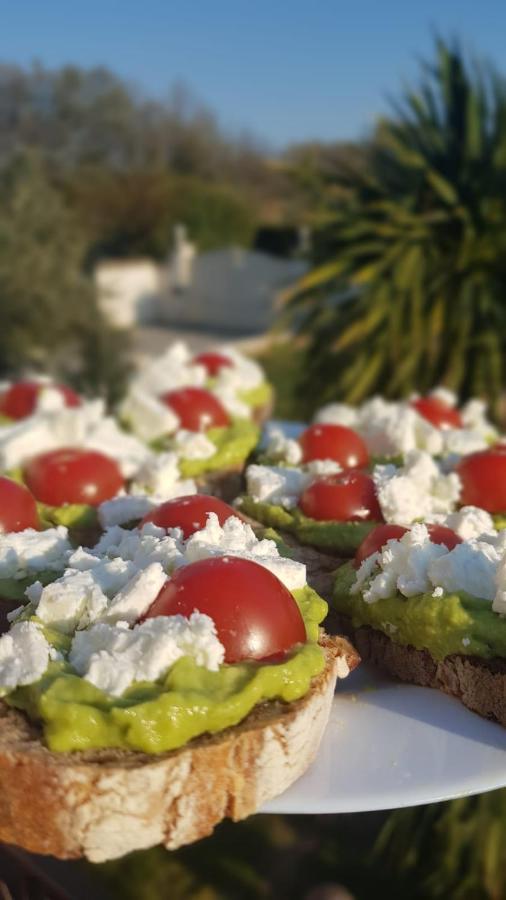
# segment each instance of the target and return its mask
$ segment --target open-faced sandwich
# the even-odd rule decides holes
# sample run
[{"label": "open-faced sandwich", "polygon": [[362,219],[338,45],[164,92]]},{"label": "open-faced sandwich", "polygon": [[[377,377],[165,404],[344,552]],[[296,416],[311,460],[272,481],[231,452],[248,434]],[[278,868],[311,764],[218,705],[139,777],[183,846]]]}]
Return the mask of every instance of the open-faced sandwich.
[{"label": "open-faced sandwich", "polygon": [[357,407],[331,402],[317,411],[314,423],[343,425],[353,429],[362,437],[372,458],[387,459],[402,459],[405,454],[416,449],[423,450],[434,456],[443,457],[453,454],[463,455],[484,449],[497,440],[497,430],[486,416],[486,405],[481,399],[471,399],[459,409],[456,394],[445,388],[436,388],[426,396],[416,395],[405,401],[389,401],[379,396],[374,397]]},{"label": "open-faced sandwich", "polygon": [[444,525],[380,526],[369,534],[357,552],[356,561],[345,564],[336,571],[332,604],[346,633],[350,634],[362,657],[375,663],[403,681],[438,688],[457,697],[473,711],[506,725],[506,534],[494,530],[492,520],[486,512],[472,507],[447,516]]},{"label": "open-faced sandwich", "polygon": [[272,391],[258,365],[234,349],[225,348],[219,351],[192,355],[184,343],[176,343],[169,348],[163,356],[149,363],[133,380],[119,411],[121,419],[129,429],[155,449],[169,449],[178,451],[182,476],[196,478],[201,485],[230,499],[239,492],[240,478],[246,460],[259,440],[259,425],[269,415],[272,408]]},{"label": "open-faced sandwich", "polygon": [[327,604],[307,586],[304,565],[280,555],[275,542],[257,539],[249,526],[223,509],[209,513],[201,529],[204,497],[190,497],[180,502],[179,517],[173,503],[153,512],[139,528],[110,527],[94,547],[71,549],[63,529],[30,534],[33,539],[54,540],[47,552],[40,546],[36,566],[22,534],[5,536],[5,558],[32,577],[22,606],[10,617],[11,629],[0,637],[0,718],[0,840],[64,858],[84,856],[97,862],[160,843],[172,849],[208,834],[223,817],[243,818],[291,784],[307,767],[316,753],[328,717],[336,678],[345,676],[358,662],[357,654],[344,638],[326,636],[318,625],[326,615]]}]

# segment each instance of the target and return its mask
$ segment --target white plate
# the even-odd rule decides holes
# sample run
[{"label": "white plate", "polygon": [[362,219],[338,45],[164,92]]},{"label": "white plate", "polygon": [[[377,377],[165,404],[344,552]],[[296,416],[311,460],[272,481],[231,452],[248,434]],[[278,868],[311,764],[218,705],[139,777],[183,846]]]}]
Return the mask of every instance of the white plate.
[{"label": "white plate", "polygon": [[401,684],[368,665],[361,665],[357,671],[338,684],[329,723],[317,758],[309,770],[287,791],[264,806],[261,812],[310,814],[361,812],[410,806],[479,793],[506,786],[506,729],[471,713],[458,701],[436,690]]}]

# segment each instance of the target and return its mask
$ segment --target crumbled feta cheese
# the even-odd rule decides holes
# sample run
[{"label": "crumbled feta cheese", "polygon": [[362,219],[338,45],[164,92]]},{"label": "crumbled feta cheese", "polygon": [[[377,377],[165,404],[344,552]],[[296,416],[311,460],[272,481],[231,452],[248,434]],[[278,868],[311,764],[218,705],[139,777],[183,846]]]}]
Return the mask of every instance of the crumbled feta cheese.
[{"label": "crumbled feta cheese", "polygon": [[426,525],[415,525],[399,540],[390,539],[382,550],[373,554],[365,560],[357,571],[356,579],[351,589],[352,594],[362,594],[364,601],[370,603],[393,597],[398,592],[408,597],[431,592],[432,596],[440,598],[447,594],[463,591],[483,600],[493,601],[492,608],[495,612],[506,611],[506,557],[501,555],[492,544],[484,541],[471,540],[458,544],[450,552],[446,546],[432,543]]},{"label": "crumbled feta cheese", "polygon": [[216,454],[216,446],[206,435],[200,432],[195,432],[184,429],[180,429],[174,437],[174,442],[176,450],[182,458],[192,460],[207,459]]},{"label": "crumbled feta cheese", "polygon": [[65,397],[62,392],[50,384],[46,384],[39,392],[36,398],[35,408],[37,413],[53,412],[63,410],[66,406]]},{"label": "crumbled feta cheese", "polygon": [[69,657],[70,662],[78,674],[102,690],[114,696],[120,696],[133,683],[143,681],[155,681],[163,677],[177,660],[184,656],[191,656],[197,664],[215,672],[224,659],[224,648],[217,638],[214,622],[207,616],[196,611],[187,619],[181,616],[161,617],[149,619],[130,630],[124,622],[113,626],[103,623],[98,624],[83,632],[78,632],[74,637]]},{"label": "crumbled feta cheese", "polygon": [[359,413],[358,409],[349,405],[340,403],[329,403],[318,410],[314,418],[314,423],[342,425],[354,429],[359,426]]},{"label": "crumbled feta cheese", "polygon": [[478,507],[472,506],[466,506],[446,516],[436,517],[436,520],[440,519],[442,524],[456,532],[463,540],[468,540],[479,537],[486,534],[494,535],[496,534],[492,517],[488,512]]},{"label": "crumbled feta cheese", "polygon": [[312,478],[329,475],[338,474],[343,471],[341,466],[336,461],[329,459],[323,459],[319,460],[312,460],[305,465],[305,470],[310,474]]},{"label": "crumbled feta cheese", "polygon": [[238,418],[249,418],[251,414],[250,406],[239,398],[237,391],[237,387],[234,383],[230,384],[221,382],[213,385],[212,390],[213,395],[218,399],[230,416]]},{"label": "crumbled feta cheese", "polygon": [[506,616],[506,555],[502,555],[495,574],[495,582],[496,592],[493,600],[492,607],[493,611],[501,615]]},{"label": "crumbled feta cheese", "polygon": [[458,457],[479,451],[487,448],[489,443],[484,434],[474,430],[462,428],[447,428],[442,432],[444,443],[443,452],[445,456],[450,455],[454,455]]},{"label": "crumbled feta cheese", "polygon": [[146,494],[124,494],[103,502],[99,506],[97,511],[99,521],[102,527],[106,528],[117,525],[121,525],[141,519],[161,502],[155,497],[151,497]]},{"label": "crumbled feta cheese", "polygon": [[471,642],[470,638],[466,637],[462,638],[462,643],[465,647],[469,646]]},{"label": "crumbled feta cheese", "polygon": [[145,568],[137,572],[115,596],[101,617],[103,621],[110,623],[125,621],[132,625],[149,609],[167,580],[167,576],[162,566],[158,561],[150,564]]},{"label": "crumbled feta cheese", "polygon": [[13,625],[9,631],[0,637],[0,690],[9,691],[21,686],[30,684],[40,679],[46,670],[52,654],[52,649],[43,634],[39,625],[32,622],[25,621]]},{"label": "crumbled feta cheese", "polygon": [[[136,474],[130,489],[132,493],[148,493],[156,496],[158,502],[196,493],[197,489],[195,483],[192,479],[181,479],[180,475],[178,454],[172,451],[168,451],[160,454],[153,454],[143,465]],[[217,449],[213,446],[213,452]]]},{"label": "crumbled feta cheese", "polygon": [[183,387],[195,386],[199,387],[204,386],[208,376],[206,368],[202,365],[192,363],[193,354],[183,342],[175,342],[163,354],[155,358],[150,357],[149,363],[143,367],[131,385],[130,393],[139,389],[155,396],[159,397],[165,392]]},{"label": "crumbled feta cheese", "polygon": [[28,418],[15,423],[0,426],[0,469],[5,472],[21,464],[35,452],[40,453],[54,449],[56,446],[49,419],[36,416],[32,416]]},{"label": "crumbled feta cheese", "polygon": [[443,587],[445,593],[452,593],[460,591],[465,591],[473,596],[492,601],[496,592],[495,582],[497,566],[500,558],[496,549],[488,543],[479,541],[468,541],[456,545],[452,551],[445,554],[431,565],[430,578],[434,585]]},{"label": "crumbled feta cheese", "polygon": [[417,519],[426,518],[439,513],[448,513],[454,509],[460,496],[461,484],[459,476],[455,473],[444,474],[428,453],[415,450],[406,455],[404,466],[399,468],[392,465],[379,465],[374,468],[373,477],[376,487],[378,499],[385,521],[405,525],[410,524]]},{"label": "crumbled feta cheese", "polygon": [[72,548],[68,539],[68,529],[62,526],[40,531],[29,529],[19,532],[0,533],[0,578],[10,578],[21,579],[44,570],[57,571],[63,571]]},{"label": "crumbled feta cheese", "polygon": [[455,392],[443,386],[439,386],[430,391],[429,396],[437,400],[444,405],[451,408],[455,408],[459,402]]},{"label": "crumbled feta cheese", "polygon": [[139,385],[134,384],[119,408],[119,413],[122,418],[142,440],[148,443],[165,435],[173,434],[179,426],[179,418],[175,412],[158,398],[144,389]]},{"label": "crumbled feta cheese", "polygon": [[399,590],[406,598],[431,591],[433,586],[429,574],[429,568],[435,561],[448,552],[446,547],[431,542],[425,525],[415,525],[399,540],[390,539],[382,550],[365,559],[358,570],[355,584],[351,587],[351,593],[362,593],[364,601],[371,604],[380,599],[386,599],[395,595]]},{"label": "crumbled feta cheese", "polygon": [[167,572],[182,562],[182,532],[178,529],[171,529],[168,534],[165,529],[159,528],[150,523],[146,523],[141,529],[127,530],[119,528],[110,528],[91,552],[99,552],[113,559],[117,558],[131,561],[138,568],[144,568],[154,562],[160,562]]},{"label": "crumbled feta cheese", "polygon": [[273,426],[267,426],[267,436],[265,450],[267,456],[274,460],[287,463],[291,465],[298,465],[302,459],[302,449],[298,441],[286,437],[280,428]]},{"label": "crumbled feta cheese", "polygon": [[27,597],[36,604],[36,615],[44,623],[64,633],[70,633],[78,628],[84,628],[101,617],[106,611],[109,605],[109,598],[114,597],[129,581],[136,574],[136,567],[133,562],[121,559],[101,560],[98,565],[84,571],[68,570],[58,579],[44,587],[37,581],[26,590]]},{"label": "crumbled feta cheese", "polygon": [[216,378],[216,383],[218,387],[222,385],[233,385],[237,391],[246,391],[251,390],[257,387],[263,382],[264,378],[262,368],[252,359],[246,356],[234,347],[225,347],[223,348],[217,348],[216,352],[220,353],[231,361],[232,366],[222,367],[219,371]]},{"label": "crumbled feta cheese", "polygon": [[268,540],[258,540],[250,526],[235,517],[229,517],[221,527],[216,513],[209,513],[205,528],[193,534],[186,542],[184,553],[186,563],[190,563],[213,556],[236,556],[256,562],[269,570],[291,591],[306,585],[306,566],[294,560],[281,557],[274,541]]},{"label": "crumbled feta cheese", "polygon": [[280,467],[271,467],[253,464],[249,466],[246,471],[247,493],[257,502],[265,502],[290,508],[296,506],[300,495],[311,480],[312,476],[301,469]]},{"label": "crumbled feta cheese", "polygon": [[[460,411],[464,427],[460,429],[436,427],[417,412],[411,405],[411,401],[391,402],[375,396],[359,407],[354,408],[343,404],[329,404],[318,411],[313,421],[317,422],[346,425],[357,431],[365,441],[370,454],[380,456],[398,456],[415,449],[425,450],[432,455],[466,454],[484,448],[497,437],[497,431],[485,417],[485,404],[480,400],[474,399],[465,404]],[[453,407],[458,402],[454,393],[444,388],[436,388],[431,395],[437,397],[445,404]]]}]

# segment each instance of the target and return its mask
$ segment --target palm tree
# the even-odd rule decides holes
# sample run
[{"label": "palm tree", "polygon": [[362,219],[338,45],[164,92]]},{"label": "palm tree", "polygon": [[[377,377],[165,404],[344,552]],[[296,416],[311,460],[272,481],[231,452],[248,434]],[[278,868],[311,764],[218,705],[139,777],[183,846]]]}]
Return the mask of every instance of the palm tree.
[{"label": "palm tree", "polygon": [[391,118],[381,122],[369,149],[369,162],[335,177],[349,189],[326,214],[326,221],[315,235],[314,268],[298,283],[287,299],[287,312],[296,330],[308,338],[307,366],[304,374],[306,393],[320,402],[334,398],[354,403],[377,391],[394,398],[443,383],[466,396],[480,394],[496,405],[506,380],[506,82],[490,68],[468,63],[458,46],[437,41],[435,65],[425,65],[418,91],[404,93]]}]

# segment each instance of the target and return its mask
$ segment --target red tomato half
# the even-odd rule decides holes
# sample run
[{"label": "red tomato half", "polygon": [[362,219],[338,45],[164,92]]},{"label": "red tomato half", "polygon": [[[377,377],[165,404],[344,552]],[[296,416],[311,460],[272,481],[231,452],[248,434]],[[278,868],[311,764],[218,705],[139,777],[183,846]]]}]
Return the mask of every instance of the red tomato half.
[{"label": "red tomato half", "polygon": [[451,529],[445,526],[434,524],[427,526],[431,542],[446,546],[449,551],[453,550],[456,545],[462,543],[463,539],[455,532]]},{"label": "red tomato half", "polygon": [[22,419],[32,414],[36,408],[37,398],[41,390],[49,387],[59,391],[64,398],[66,407],[75,407],[81,404],[80,398],[70,387],[60,384],[54,384],[29,381],[20,381],[10,386],[0,397],[0,413],[14,419]]},{"label": "red tomato half", "polygon": [[329,424],[315,424],[306,429],[300,436],[299,440],[303,453],[303,462],[309,462],[315,460],[331,459],[339,463],[343,469],[362,467],[367,465],[369,461],[369,456],[366,445],[360,436],[353,430],[345,426]]},{"label": "red tomato half", "polygon": [[461,477],[462,487],[460,501],[462,505],[474,505],[482,508],[493,514],[506,512],[506,447],[496,447],[474,453],[464,457],[456,467],[456,472]]},{"label": "red tomato half", "polygon": [[229,517],[238,515],[234,509],[222,500],[206,495],[196,494],[177,498],[166,502],[155,508],[142,519],[141,526],[149,521],[158,526],[166,529],[178,527],[182,529],[185,540],[195,532],[205,527],[209,512],[216,513],[221,526]]},{"label": "red tomato half", "polygon": [[210,558],[178,568],[164,586],[144,618],[179,614],[188,617],[196,610],[211,617],[215,623],[218,637],[225,648],[225,662],[230,663],[248,659],[261,660],[287,652],[295,645],[306,641],[306,632],[303,618],[291,593],[271,572],[254,562],[231,556]]},{"label": "red tomato half", "polygon": [[457,409],[449,406],[436,397],[422,397],[412,401],[411,405],[418,411],[418,413],[435,426],[439,428],[445,426],[455,428],[461,428],[463,424],[461,416]]},{"label": "red tomato half", "polygon": [[204,352],[194,357],[193,362],[203,365],[206,369],[210,377],[216,376],[223,367],[233,367],[232,360],[221,354],[214,352]]},{"label": "red tomato half", "polygon": [[399,525],[391,524],[380,524],[371,531],[364,539],[358,548],[355,555],[355,564],[358,569],[362,561],[385,546],[388,540],[394,539],[398,541],[408,530],[407,528]]},{"label": "red tomato half", "polygon": [[210,392],[201,388],[189,387],[168,392],[162,395],[160,399],[178,415],[182,428],[192,431],[205,431],[213,427],[226,427],[231,423],[227,412],[217,398]]},{"label": "red tomato half", "polygon": [[6,477],[0,477],[0,533],[17,532],[30,528],[38,530],[40,525],[35,499],[27,488]]},{"label": "red tomato half", "polygon": [[63,448],[35,456],[26,463],[23,470],[25,480],[29,488],[38,500],[50,505],[59,506],[68,503],[87,504],[95,506],[116,495],[124,485],[124,479],[117,465],[112,459],[97,451],[71,448]]},{"label": "red tomato half", "polygon": [[373,481],[371,477],[359,471],[350,471],[342,474],[328,476],[316,479],[305,489],[300,498],[299,505],[303,513],[312,519],[326,521],[382,521],[383,517],[379,506]]}]

